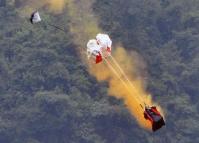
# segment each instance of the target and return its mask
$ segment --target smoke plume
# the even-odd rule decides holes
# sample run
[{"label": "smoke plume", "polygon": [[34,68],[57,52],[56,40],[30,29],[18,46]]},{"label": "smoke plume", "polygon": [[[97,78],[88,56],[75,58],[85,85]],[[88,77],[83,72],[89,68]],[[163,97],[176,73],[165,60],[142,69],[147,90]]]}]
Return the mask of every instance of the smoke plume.
[{"label": "smoke plume", "polygon": [[[138,55],[133,54],[133,52],[128,52],[123,48],[119,46],[117,47],[113,47],[113,53],[112,55],[119,64],[126,74],[128,80],[123,76],[122,76],[121,72],[110,58],[106,60],[111,63],[101,63],[96,65],[89,62],[85,53],[86,49],[86,44],[88,40],[95,37],[97,33],[103,33],[103,30],[99,28],[97,18],[93,15],[92,6],[94,0],[77,0],[79,1],[73,0],[47,0],[35,2],[37,1],[29,0],[27,3],[31,4],[32,8],[39,8],[47,6],[51,12],[59,13],[66,7],[69,13],[68,14],[71,20],[70,24],[70,30],[74,37],[74,43],[79,46],[78,48],[83,61],[86,63],[90,74],[96,77],[98,81],[106,81],[109,83],[109,87],[108,91],[109,95],[110,95],[123,100],[126,106],[130,112],[136,119],[141,126],[145,128],[151,128],[149,122],[145,120],[143,114],[143,110],[140,104],[146,103],[148,105],[155,105],[152,101],[151,95],[145,91],[143,84],[144,83],[143,79],[142,74],[139,74],[138,66],[145,65],[137,59]],[[111,66],[116,70],[112,71],[109,66]],[[120,78],[113,72],[119,73],[118,74]],[[158,106],[158,110],[162,111]]]},{"label": "smoke plume", "polygon": [[[141,126],[145,128],[151,128],[150,123],[144,119],[143,113],[143,109],[141,108],[140,104],[146,103],[148,105],[156,105],[158,109],[162,112],[161,108],[154,103],[152,103],[152,99],[150,94],[145,91],[143,84],[144,82],[141,76],[143,74],[138,74],[139,72],[137,68],[141,65],[144,65],[143,62],[139,61],[138,54],[134,54],[132,51],[130,55],[123,47],[113,47],[113,56],[119,64],[126,74],[131,83],[124,79],[124,77],[121,79],[126,83],[122,83],[120,79],[111,71],[107,64],[108,63],[103,63],[95,65],[95,64],[87,62],[88,67],[90,74],[96,77],[98,81],[107,81],[109,84],[109,90],[108,88],[109,95],[113,96],[117,98],[123,99],[124,103],[131,113],[136,119]],[[97,18],[93,15],[92,6],[94,0],[81,0],[77,1],[71,1],[68,4],[68,8],[71,20],[70,28],[72,33],[77,37],[74,39],[75,43],[79,45],[79,49],[82,54],[82,59],[87,61],[89,59],[85,59],[86,44],[89,39],[95,38],[96,34],[104,31],[99,28]],[[110,59],[110,64],[113,65],[113,69],[117,69],[116,72],[119,73],[119,69],[116,68]],[[82,50],[83,48],[83,52],[81,52]],[[109,61],[109,59],[106,60]]]}]

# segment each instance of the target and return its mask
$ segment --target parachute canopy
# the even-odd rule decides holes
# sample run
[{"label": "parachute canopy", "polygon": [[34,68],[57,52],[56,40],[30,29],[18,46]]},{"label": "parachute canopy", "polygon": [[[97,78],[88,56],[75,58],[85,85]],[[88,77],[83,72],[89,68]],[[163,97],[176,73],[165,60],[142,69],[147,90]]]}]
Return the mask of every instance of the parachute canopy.
[{"label": "parachute canopy", "polygon": [[97,33],[96,39],[99,45],[103,48],[110,52],[111,52],[111,50],[112,42],[110,38],[107,34],[103,34],[99,33],[98,35]]},{"label": "parachute canopy", "polygon": [[41,20],[41,18],[38,11],[36,11],[32,13],[30,19],[30,20],[32,24],[39,23]]},{"label": "parachute canopy", "polygon": [[88,41],[87,46],[87,54],[88,58],[90,58],[94,59],[95,63],[98,63],[102,61],[101,48],[101,46],[96,43],[98,42],[94,39],[92,39]]},{"label": "parachute canopy", "polygon": [[103,34],[99,33],[98,35],[97,33],[96,39],[92,39],[88,41],[87,46],[87,52],[88,58],[93,57],[91,58],[95,60],[95,63],[97,63],[101,62],[103,58],[108,58],[106,57],[110,56],[111,52],[112,41],[111,40],[107,34]]}]

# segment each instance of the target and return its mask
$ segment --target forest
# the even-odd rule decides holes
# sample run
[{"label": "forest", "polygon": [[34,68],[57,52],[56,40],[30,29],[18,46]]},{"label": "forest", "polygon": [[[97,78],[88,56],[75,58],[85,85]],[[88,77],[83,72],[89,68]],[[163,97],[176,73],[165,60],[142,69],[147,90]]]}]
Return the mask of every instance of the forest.
[{"label": "forest", "polygon": [[195,0],[155,0],[151,1],[143,0],[94,0],[92,7],[94,14],[99,20],[99,26],[110,35],[114,42],[119,41],[128,50],[136,51],[143,59],[147,66],[147,91],[151,93],[155,102],[159,103],[164,110],[166,118],[166,126],[154,133],[140,127],[133,116],[129,112],[124,105],[123,101],[108,95],[107,90],[108,86],[107,82],[98,82],[96,78],[89,74],[84,63],[78,55],[77,46],[73,39],[75,39],[69,29],[70,17],[67,12],[67,7],[60,14],[53,14],[46,11],[43,12],[44,18],[55,24],[63,26],[65,33],[51,27],[45,23],[37,25],[31,25],[28,19],[19,15],[19,11],[23,4],[23,0],[0,0],[0,102],[0,143],[148,143],[188,143],[199,142],[199,126],[198,122],[199,116],[199,103],[198,99],[199,85],[199,2]]}]

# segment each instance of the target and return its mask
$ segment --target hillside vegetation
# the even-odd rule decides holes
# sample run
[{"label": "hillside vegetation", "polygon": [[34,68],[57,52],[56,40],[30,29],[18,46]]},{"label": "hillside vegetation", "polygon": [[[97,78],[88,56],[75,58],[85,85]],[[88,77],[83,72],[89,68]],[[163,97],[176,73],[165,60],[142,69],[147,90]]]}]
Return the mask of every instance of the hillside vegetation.
[{"label": "hillside vegetation", "polygon": [[26,18],[21,17],[18,13],[21,1],[10,2],[5,4],[6,1],[2,1],[0,11],[0,96],[0,142],[3,143],[145,143],[147,142],[152,143],[156,142],[167,143],[186,143],[199,142],[198,134],[199,130],[198,117],[199,119],[199,104],[197,96],[199,92],[199,47],[199,3],[194,0],[155,0],[151,1],[141,0],[96,0],[93,6],[93,10],[99,20],[101,28],[109,34],[115,43],[122,43],[127,50],[133,50],[139,53],[147,65],[147,90],[152,94],[155,101],[160,104],[165,111],[166,115],[166,126],[157,132],[153,133],[140,128],[135,120],[125,107],[122,101],[108,95],[106,82],[98,83],[94,77],[90,76],[84,64],[79,57],[77,52],[75,43],[72,42],[74,37],[69,31],[68,23],[70,22],[70,18],[67,14],[67,9],[61,14],[56,15],[43,11],[42,15],[45,20],[61,26],[65,29],[66,33],[57,30],[44,23],[32,26]]}]

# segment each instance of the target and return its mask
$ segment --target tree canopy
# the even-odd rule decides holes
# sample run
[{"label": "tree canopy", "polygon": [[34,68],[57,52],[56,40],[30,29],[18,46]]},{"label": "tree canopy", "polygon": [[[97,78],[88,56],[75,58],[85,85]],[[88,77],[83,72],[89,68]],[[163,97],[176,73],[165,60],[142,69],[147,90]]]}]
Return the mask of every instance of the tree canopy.
[{"label": "tree canopy", "polygon": [[199,117],[199,103],[196,96],[199,92],[199,47],[199,3],[194,0],[155,0],[151,1],[141,0],[96,0],[93,5],[93,10],[95,15],[99,20],[101,28],[109,34],[115,43],[119,42],[123,44],[126,49],[137,51],[147,64],[148,79],[147,77],[147,89],[153,96],[154,100],[161,104],[166,113],[166,126],[155,134],[140,128],[138,124],[125,107],[123,101],[107,95],[107,82],[98,83],[96,79],[89,74],[84,64],[79,57],[76,49],[77,45],[73,41],[73,36],[69,30],[70,17],[68,16],[67,7],[63,13],[55,15],[44,11],[43,16],[45,19],[59,25],[63,25],[66,33],[57,30],[44,23],[35,26],[30,24],[27,19],[18,14],[19,7],[23,4],[21,0],[13,1],[0,1],[0,25],[1,29],[0,34],[0,142],[5,143],[110,143],[144,143],[149,142],[174,143],[178,142],[183,143],[199,141],[198,133],[199,129],[198,119]]}]

